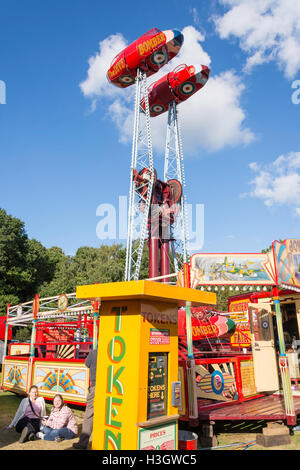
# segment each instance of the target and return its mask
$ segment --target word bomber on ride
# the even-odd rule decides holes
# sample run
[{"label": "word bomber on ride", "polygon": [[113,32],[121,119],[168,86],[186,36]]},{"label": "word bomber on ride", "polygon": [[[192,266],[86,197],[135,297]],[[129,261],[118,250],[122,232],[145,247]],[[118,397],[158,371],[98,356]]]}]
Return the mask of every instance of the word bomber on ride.
[{"label": "word bomber on ride", "polygon": [[138,49],[141,56],[157,47],[159,45],[165,42],[165,36],[163,32],[152,38],[143,42],[143,43],[138,45]]}]

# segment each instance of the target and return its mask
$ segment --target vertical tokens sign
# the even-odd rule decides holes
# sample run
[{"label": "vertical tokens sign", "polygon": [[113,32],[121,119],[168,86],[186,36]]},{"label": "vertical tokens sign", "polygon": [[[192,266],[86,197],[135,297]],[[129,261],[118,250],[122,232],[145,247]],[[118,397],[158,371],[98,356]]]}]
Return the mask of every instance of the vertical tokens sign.
[{"label": "vertical tokens sign", "polygon": [[121,450],[122,436],[122,421],[118,417],[118,416],[123,404],[124,398],[123,373],[125,368],[123,365],[123,361],[126,351],[126,345],[122,333],[122,318],[121,314],[127,313],[127,306],[122,307],[113,307],[112,310],[113,316],[115,320],[115,327],[111,339],[108,344],[107,353],[108,357],[106,397],[105,430],[104,450],[108,450],[110,445],[115,450]]}]

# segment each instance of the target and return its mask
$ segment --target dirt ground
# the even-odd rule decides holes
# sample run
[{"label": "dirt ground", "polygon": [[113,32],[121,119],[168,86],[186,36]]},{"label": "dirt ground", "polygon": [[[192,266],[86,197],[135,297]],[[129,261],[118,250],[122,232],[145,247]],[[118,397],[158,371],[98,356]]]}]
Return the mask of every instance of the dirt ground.
[{"label": "dirt ground", "polygon": [[14,431],[1,431],[0,440],[0,450],[67,450],[71,450],[73,442],[75,442],[79,439],[77,438],[70,440],[66,440],[59,443],[49,441],[39,440],[32,441],[21,444],[18,441],[20,435]]}]

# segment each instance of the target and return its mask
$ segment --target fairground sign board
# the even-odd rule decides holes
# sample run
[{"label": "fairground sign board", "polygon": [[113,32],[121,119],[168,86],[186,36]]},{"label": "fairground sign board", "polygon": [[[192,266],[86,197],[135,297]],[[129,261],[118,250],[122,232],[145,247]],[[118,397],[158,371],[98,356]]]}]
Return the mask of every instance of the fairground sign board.
[{"label": "fairground sign board", "polygon": [[267,253],[212,253],[208,254],[204,253],[195,254],[191,257],[190,266],[190,287],[195,288],[202,285],[245,285],[249,286],[254,285],[261,285],[280,286],[286,288],[290,288],[300,292],[300,239],[287,239],[283,242],[274,241],[272,245],[272,250]]}]

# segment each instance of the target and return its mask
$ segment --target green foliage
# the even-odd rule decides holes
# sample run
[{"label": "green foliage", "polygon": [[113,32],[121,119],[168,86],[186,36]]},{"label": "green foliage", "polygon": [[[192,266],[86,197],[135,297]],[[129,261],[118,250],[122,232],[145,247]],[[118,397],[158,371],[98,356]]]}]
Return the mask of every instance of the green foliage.
[{"label": "green foliage", "polygon": [[6,307],[7,303],[13,304],[33,298],[42,283],[50,281],[53,275],[54,267],[48,255],[47,249],[39,242],[33,239],[29,239],[25,231],[24,223],[20,220],[7,214],[3,209],[0,209],[0,311],[2,315],[6,313]]},{"label": "green foliage", "polygon": [[26,265],[24,254],[26,252],[27,240],[23,222],[6,214],[4,210],[0,208],[0,296],[6,296],[13,295],[17,297],[22,294],[23,285],[27,278]]},{"label": "green foliage", "polygon": [[41,297],[45,297],[58,295],[62,293],[68,293],[75,292],[76,288],[76,282],[70,268],[72,260],[70,256],[65,255],[62,249],[58,247],[53,247],[47,250],[48,255],[52,265],[53,269],[53,273],[50,282],[44,282],[41,286],[38,292]]},{"label": "green foliage", "polygon": [[7,311],[7,304],[14,305],[18,304],[20,301],[19,297],[16,296],[11,294],[5,295],[7,294],[0,294],[0,316],[5,316]]},{"label": "green foliage", "polygon": [[74,257],[66,256],[60,248],[54,247],[50,249],[50,257],[55,264],[54,274],[50,282],[45,282],[41,287],[39,291],[40,297],[44,297],[58,295],[65,292],[71,293],[76,291],[76,286],[96,283],[117,282],[123,280],[125,260],[125,249],[120,245],[112,244],[114,245],[103,245],[99,248],[87,247],[83,247],[79,248]]},{"label": "green foliage", "polygon": [[101,283],[122,281],[124,276],[125,256],[125,250],[121,244],[114,244],[112,245],[103,245],[99,248],[86,247],[82,247],[78,249],[71,263],[71,269],[76,279],[77,285],[82,284],[89,284],[97,282]]},{"label": "green foliage", "polygon": [[24,342],[31,339],[31,330],[33,330],[29,327],[17,327],[13,329],[13,338],[20,342]]}]

